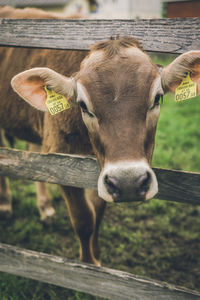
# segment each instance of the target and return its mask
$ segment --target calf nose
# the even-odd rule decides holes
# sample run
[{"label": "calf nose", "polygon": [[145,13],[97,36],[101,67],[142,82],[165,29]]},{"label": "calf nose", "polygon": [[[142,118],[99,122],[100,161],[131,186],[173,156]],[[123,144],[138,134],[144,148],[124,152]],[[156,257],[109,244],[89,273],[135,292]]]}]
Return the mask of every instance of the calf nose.
[{"label": "calf nose", "polygon": [[138,196],[142,197],[145,196],[145,195],[149,188],[150,187],[151,177],[150,173],[147,171],[145,174],[140,176],[137,181],[137,186],[139,187],[136,187]]},{"label": "calf nose", "polygon": [[114,177],[113,177],[106,175],[104,179],[104,180],[108,193],[115,199],[119,198],[121,192],[120,191],[119,183],[117,179]]},{"label": "calf nose", "polygon": [[158,183],[155,174],[146,161],[142,160],[138,161],[131,160],[129,161],[120,161],[112,164],[110,163],[106,163],[100,174],[98,181],[98,191],[99,197],[109,202],[137,201],[150,199],[157,194],[158,190]]},{"label": "calf nose", "polygon": [[136,178],[132,178],[131,180],[126,178],[121,178],[117,176],[113,176],[105,175],[104,179],[104,183],[106,187],[108,193],[112,196],[114,201],[122,201],[133,198],[137,198],[137,200],[139,200],[144,199],[146,194],[149,189],[151,182],[151,176],[150,172],[147,171],[143,173],[145,174],[140,175]]}]

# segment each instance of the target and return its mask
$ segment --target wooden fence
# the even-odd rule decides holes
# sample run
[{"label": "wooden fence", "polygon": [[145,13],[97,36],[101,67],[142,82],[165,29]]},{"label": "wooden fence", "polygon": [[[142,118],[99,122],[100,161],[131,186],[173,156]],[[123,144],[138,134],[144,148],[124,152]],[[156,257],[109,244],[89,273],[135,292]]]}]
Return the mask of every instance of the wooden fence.
[{"label": "wooden fence", "polygon": [[[136,20],[14,20],[4,19],[0,20],[0,46],[25,47],[60,49],[88,50],[90,45],[95,42],[111,36],[122,35],[130,35],[139,39],[144,45],[145,50],[150,51],[179,54],[189,50],[195,50],[200,49],[200,18],[189,18],[187,19]],[[112,299],[200,299],[200,293],[192,291],[118,271],[105,268],[99,268],[86,264],[74,262],[63,258],[17,248],[9,245],[0,244],[0,271],[18,275],[42,281]],[[96,189],[99,169],[95,158],[61,154],[40,154],[0,148],[0,175],[16,178],[21,178],[73,186]],[[196,173],[160,169],[154,168],[159,184],[159,193],[156,197],[160,199],[195,204],[200,204],[200,174]]]}]

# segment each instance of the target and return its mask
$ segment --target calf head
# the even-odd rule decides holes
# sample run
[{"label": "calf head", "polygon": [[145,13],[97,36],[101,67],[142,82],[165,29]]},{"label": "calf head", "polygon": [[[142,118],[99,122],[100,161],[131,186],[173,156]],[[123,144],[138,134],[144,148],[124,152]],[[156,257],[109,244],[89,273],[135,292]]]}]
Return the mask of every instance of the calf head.
[{"label": "calf head", "polygon": [[134,38],[126,37],[97,43],[93,46],[88,56],[83,60],[79,72],[71,79],[46,68],[35,68],[19,74],[12,79],[12,87],[21,97],[40,110],[47,111],[46,103],[46,93],[43,86],[48,86],[56,92],[64,95],[72,100],[76,100],[80,106],[83,120],[87,128],[92,146],[99,163],[101,170],[98,182],[98,192],[100,197],[107,201],[144,200],[152,198],[158,191],[157,179],[149,164],[153,153],[156,128],[160,110],[159,100],[165,92],[175,90],[182,80],[186,72],[190,72],[192,80],[196,81],[200,92],[200,51],[192,51],[178,57],[168,66],[162,69],[153,64],[149,57]]}]

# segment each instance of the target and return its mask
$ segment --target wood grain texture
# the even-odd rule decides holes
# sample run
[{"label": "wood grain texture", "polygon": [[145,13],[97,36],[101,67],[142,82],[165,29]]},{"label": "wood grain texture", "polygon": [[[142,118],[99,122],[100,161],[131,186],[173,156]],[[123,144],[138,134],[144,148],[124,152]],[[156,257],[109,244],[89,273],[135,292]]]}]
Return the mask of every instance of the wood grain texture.
[{"label": "wood grain texture", "polygon": [[[14,150],[4,148],[0,148],[0,175],[15,178],[27,179],[37,181],[45,181],[51,183],[55,183],[63,185],[85,188],[97,189],[97,182],[100,171],[96,159],[93,157],[88,157],[63,154],[42,154],[24,151]],[[200,174],[196,173],[153,168],[157,176],[159,185],[159,192],[155,197],[159,199],[185,203],[190,204],[200,204]]]},{"label": "wood grain texture", "polygon": [[60,154],[42,154],[31,152],[25,151],[13,150],[5,148],[0,148],[0,175],[2,175],[14,178],[25,178],[30,180],[39,181],[45,181],[51,183],[55,183],[63,185],[82,187],[86,187],[94,189],[98,188],[97,187],[97,181],[99,173],[99,168],[97,164],[96,159],[92,157],[88,157],[72,155]]},{"label": "wood grain texture", "polygon": [[18,20],[0,19],[0,46],[34,47],[39,48],[64,49],[83,50],[88,50],[90,45],[97,41],[103,40],[111,36],[122,35],[120,36],[128,35],[136,37],[144,46],[145,50],[158,52],[177,53],[182,53],[186,51],[200,49],[200,18],[187,18],[183,19],[160,19],[138,20],[46,20]]},{"label": "wood grain texture", "polygon": [[173,300],[188,300],[199,299],[200,293],[174,286],[169,284],[148,279],[124,272],[106,268],[100,268],[92,265],[75,262],[64,258],[28,250],[22,249],[12,246],[4,244],[0,244],[0,271],[25,277],[47,283],[88,293],[97,296],[105,297],[109,299],[124,300],[122,299],[140,300],[164,300],[168,299]]}]

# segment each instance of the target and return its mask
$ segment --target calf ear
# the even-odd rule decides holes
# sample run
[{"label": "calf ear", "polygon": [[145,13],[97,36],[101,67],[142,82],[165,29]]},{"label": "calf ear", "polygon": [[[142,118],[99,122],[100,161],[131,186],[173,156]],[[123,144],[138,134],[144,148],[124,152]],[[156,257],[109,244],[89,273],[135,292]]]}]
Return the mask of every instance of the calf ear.
[{"label": "calf ear", "polygon": [[174,60],[174,61],[164,68],[161,75],[162,81],[163,90],[166,92],[168,91],[175,92],[175,90],[180,84],[187,73],[190,73],[190,76],[193,81],[197,83],[197,94],[199,94],[200,92],[200,51],[190,51],[186,53],[181,55]]},{"label": "calf ear", "polygon": [[34,68],[29,70],[28,70],[18,74],[12,79],[11,84],[14,91],[18,93],[20,97],[21,97],[26,101],[36,108],[42,111],[46,111],[48,110],[45,103],[46,101],[46,93],[43,86],[47,86],[52,89],[57,93],[61,94],[67,97],[67,98],[75,96],[75,83],[72,78],[68,78],[50,69],[46,68]]}]

